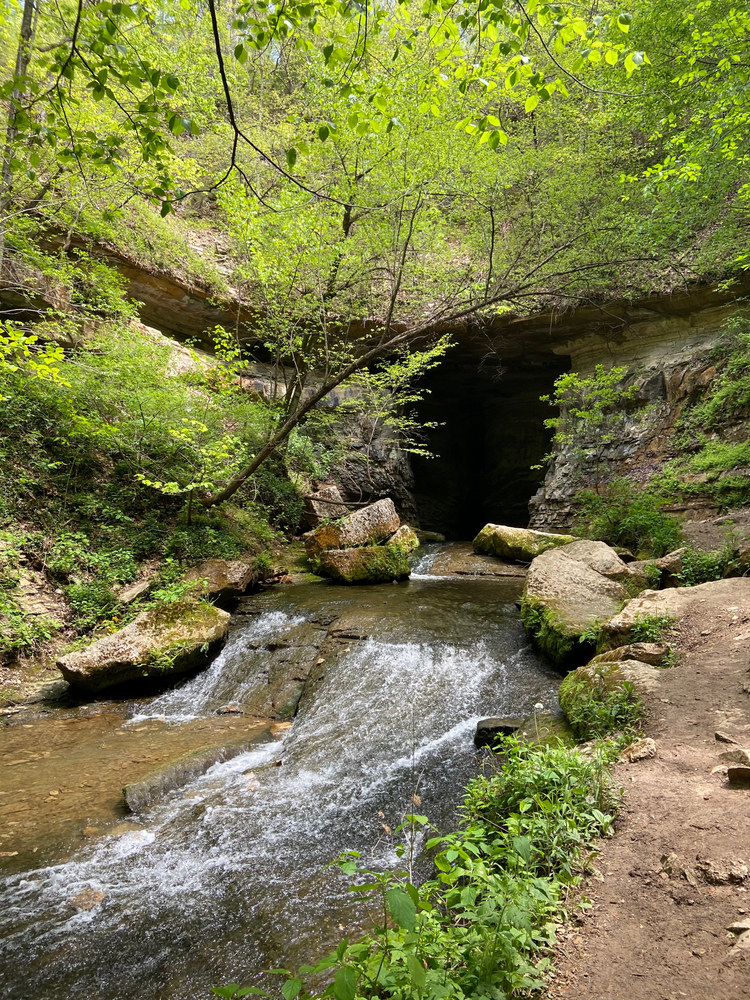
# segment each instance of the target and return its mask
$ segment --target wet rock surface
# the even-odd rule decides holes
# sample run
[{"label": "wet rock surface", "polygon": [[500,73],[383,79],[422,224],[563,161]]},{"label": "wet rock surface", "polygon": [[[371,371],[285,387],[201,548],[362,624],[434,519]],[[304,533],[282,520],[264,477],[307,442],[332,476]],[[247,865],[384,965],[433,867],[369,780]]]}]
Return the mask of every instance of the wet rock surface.
[{"label": "wet rock surface", "polygon": [[183,601],[139,614],[131,624],[119,631],[96,641],[83,650],[67,654],[56,662],[65,680],[78,690],[96,692],[128,682],[165,677],[198,669],[211,661],[223,644],[227,634],[230,616],[226,612],[203,602]]}]

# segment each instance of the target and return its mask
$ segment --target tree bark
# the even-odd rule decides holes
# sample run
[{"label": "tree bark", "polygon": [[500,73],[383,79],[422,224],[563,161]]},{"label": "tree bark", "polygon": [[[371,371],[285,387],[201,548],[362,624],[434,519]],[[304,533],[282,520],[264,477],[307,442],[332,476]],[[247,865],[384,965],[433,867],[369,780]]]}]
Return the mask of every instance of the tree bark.
[{"label": "tree bark", "polygon": [[38,0],[24,0],[24,4],[14,74],[14,84],[9,103],[8,115],[2,165],[0,172],[0,277],[2,273],[5,246],[6,218],[12,195],[13,177],[12,163],[18,132],[18,117],[25,90],[26,76],[31,59],[33,34],[35,23],[35,15],[38,9]]}]

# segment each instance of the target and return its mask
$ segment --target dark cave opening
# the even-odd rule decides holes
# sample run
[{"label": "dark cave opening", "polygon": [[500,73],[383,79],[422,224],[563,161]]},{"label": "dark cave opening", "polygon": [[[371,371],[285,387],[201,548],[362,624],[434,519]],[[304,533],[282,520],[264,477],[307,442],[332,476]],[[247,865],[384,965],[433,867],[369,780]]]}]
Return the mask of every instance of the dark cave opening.
[{"label": "dark cave opening", "polygon": [[510,360],[501,372],[480,368],[477,357],[452,353],[423,379],[420,387],[428,391],[416,409],[420,420],[440,425],[425,431],[426,443],[435,458],[412,457],[416,500],[422,529],[442,532],[450,540],[471,539],[488,522],[526,527],[529,517],[528,502],[543,480],[544,470],[530,468],[539,464],[549,449],[551,433],[543,424],[553,411],[538,398],[552,390],[555,379],[569,368],[569,358],[550,355],[539,361]]}]

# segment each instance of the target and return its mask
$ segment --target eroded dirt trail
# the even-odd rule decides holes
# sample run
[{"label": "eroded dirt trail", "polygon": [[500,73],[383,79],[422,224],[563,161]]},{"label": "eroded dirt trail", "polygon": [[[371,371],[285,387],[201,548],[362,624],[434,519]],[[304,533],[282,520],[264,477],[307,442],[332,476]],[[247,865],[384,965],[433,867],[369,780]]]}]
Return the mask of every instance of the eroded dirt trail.
[{"label": "eroded dirt trail", "polygon": [[674,644],[681,656],[677,666],[662,673],[659,689],[646,699],[650,717],[644,732],[658,742],[656,758],[616,767],[615,777],[625,789],[625,804],[614,839],[604,843],[596,864],[603,880],[592,880],[586,892],[594,905],[580,925],[565,930],[557,958],[558,973],[548,996],[573,1000],[646,1000],[734,1000],[750,996],[750,949],[737,949],[727,926],[750,915],[750,787],[730,786],[718,754],[731,748],[716,738],[716,731],[732,736],[742,748],[750,744],[750,579],[726,581],[718,594],[689,611],[676,628]]}]

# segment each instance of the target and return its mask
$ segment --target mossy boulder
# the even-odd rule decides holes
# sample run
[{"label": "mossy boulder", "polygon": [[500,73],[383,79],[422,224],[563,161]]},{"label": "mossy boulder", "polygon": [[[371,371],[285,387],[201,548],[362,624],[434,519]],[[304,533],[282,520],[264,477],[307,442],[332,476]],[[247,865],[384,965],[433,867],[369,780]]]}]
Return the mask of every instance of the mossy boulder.
[{"label": "mossy boulder", "polygon": [[491,524],[486,524],[473,541],[474,551],[479,554],[493,555],[503,559],[513,560],[530,561],[547,550],[576,541],[573,536],[543,532],[527,529]]},{"label": "mossy boulder", "polygon": [[597,623],[607,620],[616,614],[627,594],[622,584],[592,569],[586,562],[569,556],[565,547],[548,550],[533,560],[527,575],[522,600],[521,617],[527,633],[535,646],[562,668],[571,668],[586,662],[595,651],[595,630]]},{"label": "mossy boulder", "polygon": [[558,700],[573,729],[579,737],[586,739],[599,735],[633,722],[641,715],[640,696],[659,688],[661,670],[651,664],[629,659],[610,661],[597,657],[591,662],[572,671],[563,679],[558,692]]},{"label": "mossy boulder", "polygon": [[216,558],[208,560],[189,570],[185,575],[185,580],[193,582],[200,582],[202,592],[210,596],[218,598],[231,598],[241,596],[255,577],[252,564],[241,560],[228,560]]},{"label": "mossy boulder", "polygon": [[400,520],[392,500],[387,498],[352,513],[333,524],[322,525],[306,538],[306,549],[308,556],[312,559],[329,550],[338,550],[367,545],[385,540],[400,528]]},{"label": "mossy boulder", "polygon": [[70,653],[58,659],[57,666],[66,681],[76,688],[92,693],[127,682],[178,675],[207,665],[214,657],[226,639],[230,615],[212,605],[198,601],[184,600],[141,613],[126,628],[96,641],[83,650]]},{"label": "mossy boulder", "polygon": [[415,534],[409,526],[403,525],[384,545],[374,545],[323,551],[314,563],[314,570],[342,583],[380,583],[408,577],[410,572],[408,556],[419,544]]},{"label": "mossy boulder", "polygon": [[516,738],[524,742],[539,746],[561,743],[571,744],[575,741],[572,727],[565,716],[547,711],[539,711],[523,720],[515,734]]}]

